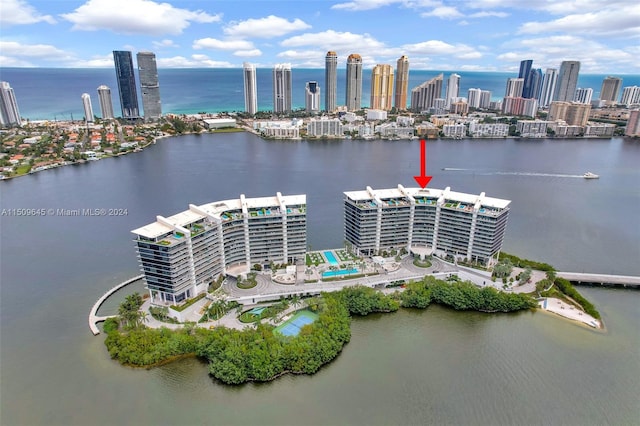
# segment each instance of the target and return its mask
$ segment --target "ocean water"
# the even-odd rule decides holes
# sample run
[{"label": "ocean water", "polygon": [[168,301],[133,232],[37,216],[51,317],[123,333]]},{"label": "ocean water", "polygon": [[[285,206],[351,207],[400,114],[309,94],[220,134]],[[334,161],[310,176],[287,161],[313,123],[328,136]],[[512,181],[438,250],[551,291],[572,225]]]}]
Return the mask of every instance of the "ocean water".
[{"label": "ocean water", "polygon": [[[94,113],[99,116],[100,110],[96,88],[104,83],[111,88],[115,115],[120,115],[118,92],[114,68],[99,69],[0,68],[0,79],[9,82],[14,90],[22,117],[32,120],[49,119],[67,120],[84,118],[81,96],[85,92],[91,95]],[[244,110],[243,82],[242,69],[159,69],[159,78],[163,113],[184,113],[238,111]],[[491,91],[494,100],[500,99],[504,94],[506,78],[518,76],[512,73],[455,71],[461,76],[460,87],[460,96],[466,97],[469,88],[478,88]],[[304,89],[306,81],[318,81],[321,88],[321,105],[324,105],[324,69],[297,69],[293,68],[292,73],[293,108],[304,108]],[[258,106],[259,110],[273,110],[272,71],[264,68],[257,70]],[[444,92],[449,71],[433,71],[415,70],[410,72],[409,89],[443,72],[445,80],[443,87]],[[584,74],[579,77],[578,87],[589,87],[594,89],[593,99],[598,98],[604,75],[590,75]],[[344,104],[346,69],[338,69],[338,104]],[[363,107],[369,106],[370,80],[370,70],[363,70]],[[623,86],[640,85],[640,75],[623,75]]]}]

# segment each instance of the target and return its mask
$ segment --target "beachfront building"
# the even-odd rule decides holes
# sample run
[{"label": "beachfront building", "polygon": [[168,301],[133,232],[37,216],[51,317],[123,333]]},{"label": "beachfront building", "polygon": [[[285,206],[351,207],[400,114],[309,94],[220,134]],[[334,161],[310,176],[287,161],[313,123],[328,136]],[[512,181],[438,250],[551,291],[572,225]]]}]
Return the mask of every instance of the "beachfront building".
[{"label": "beachfront building", "polygon": [[391,110],[394,92],[394,74],[393,67],[388,64],[378,64],[372,69],[370,95],[370,108],[387,111]]},{"label": "beachfront building", "polygon": [[510,200],[487,197],[484,192],[478,195],[454,192],[448,187],[443,190],[430,188],[407,188],[400,185],[394,189],[373,190],[370,186],[363,191],[344,192],[345,238],[356,252],[371,255],[392,249],[404,249],[421,256],[436,254],[442,256],[447,255],[487,264],[501,250],[508,217]]},{"label": "beachfront building", "polygon": [[347,111],[356,111],[361,109],[362,89],[362,57],[358,54],[352,54],[347,57],[346,80],[346,95],[345,102]]},{"label": "beachfront building", "polygon": [[137,59],[138,71],[140,82],[141,93],[142,97],[143,111],[145,121],[155,121],[159,119],[162,113],[158,74],[155,54],[151,52],[140,52],[136,54]]},{"label": "beachfront building", "polygon": [[469,122],[469,135],[474,138],[490,138],[507,137],[509,133],[509,125],[505,123],[480,123],[476,121]]},{"label": "beachfront building", "polygon": [[516,126],[517,131],[521,137],[532,138],[542,138],[547,137],[549,128],[553,129],[556,123],[554,121],[534,120],[518,120]]},{"label": "beachfront building", "polygon": [[315,113],[319,112],[320,108],[320,87],[316,81],[308,81],[305,86],[305,111],[311,113]]},{"label": "beachfront building", "polygon": [[[434,107],[434,103],[436,99],[441,99],[443,77],[442,73],[437,76],[429,80],[424,82],[411,90],[411,109],[416,112],[427,111],[429,108]],[[446,108],[446,100],[443,100],[443,109]]]},{"label": "beachfront building", "polygon": [[178,303],[207,291],[209,284],[222,274],[239,275],[248,273],[252,265],[270,263],[293,263],[304,258],[306,251],[306,195],[283,196],[279,191],[274,197],[246,198],[242,194],[239,199],[218,201],[198,206],[189,204],[189,209],[169,217],[157,216],[156,221],[133,231],[140,265],[153,303]]},{"label": "beachfront building", "polygon": [[14,91],[13,90],[8,82],[2,81],[0,84],[0,125],[3,127],[19,126],[21,123],[21,119]]},{"label": "beachfront building", "polygon": [[289,114],[292,110],[292,83],[291,64],[287,63],[276,64],[273,69],[273,101],[274,103],[273,112],[277,114]]},{"label": "beachfront building", "polygon": [[113,51],[114,62],[116,73],[116,77],[118,85],[122,117],[125,119],[136,119],[140,118],[134,69],[133,65],[132,56],[130,51]]},{"label": "beachfront building", "polygon": [[395,87],[395,95],[394,106],[399,111],[403,111],[407,109],[407,101],[409,77],[409,61],[407,56],[403,55],[397,60]]},{"label": "beachfront building", "polygon": [[256,69],[254,64],[245,62],[243,64],[244,97],[245,112],[250,115],[254,115],[258,112],[257,99],[257,84]]},{"label": "beachfront building", "polygon": [[325,110],[328,112],[333,112],[337,107],[337,53],[334,51],[328,51],[325,58]]},{"label": "beachfront building", "polygon": [[114,117],[113,107],[111,95],[111,91],[109,87],[105,85],[100,85],[97,89],[100,106],[101,113],[103,119],[113,119]]},{"label": "beachfront building", "polygon": [[83,104],[83,109],[86,123],[93,123],[94,121],[94,116],[91,101],[90,95],[88,93],[84,93],[81,95],[81,99]]}]

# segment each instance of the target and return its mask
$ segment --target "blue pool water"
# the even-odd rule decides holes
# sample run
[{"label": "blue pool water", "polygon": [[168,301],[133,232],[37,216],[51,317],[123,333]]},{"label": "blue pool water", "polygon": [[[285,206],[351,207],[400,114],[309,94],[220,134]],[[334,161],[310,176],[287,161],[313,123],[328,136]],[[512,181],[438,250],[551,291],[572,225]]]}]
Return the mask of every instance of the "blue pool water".
[{"label": "blue pool water", "polygon": [[353,274],[357,272],[358,272],[358,270],[354,268],[349,268],[351,269],[343,269],[335,271],[328,271],[323,273],[322,276],[323,278],[332,277],[340,275]]},{"label": "blue pool water", "polygon": [[339,264],[339,262],[331,251],[324,251],[323,253],[330,265],[331,265],[335,266]]}]

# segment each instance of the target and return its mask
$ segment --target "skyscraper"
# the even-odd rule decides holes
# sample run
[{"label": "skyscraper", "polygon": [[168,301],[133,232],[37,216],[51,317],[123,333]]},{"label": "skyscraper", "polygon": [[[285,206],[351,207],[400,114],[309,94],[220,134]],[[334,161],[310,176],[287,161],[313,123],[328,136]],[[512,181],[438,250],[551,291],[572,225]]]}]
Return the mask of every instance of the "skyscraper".
[{"label": "skyscraper", "polygon": [[621,98],[620,103],[627,106],[640,104],[640,86],[629,86],[624,88]]},{"label": "skyscraper", "polygon": [[592,99],[593,91],[593,89],[589,88],[578,88],[575,93],[575,95],[573,101],[585,104],[590,104]]},{"label": "skyscraper", "polygon": [[291,64],[287,63],[282,64],[276,64],[273,70],[273,89],[274,109],[274,113],[290,113],[292,108],[292,91],[291,68]]},{"label": "skyscraper", "polygon": [[409,61],[407,56],[403,55],[397,60],[394,105],[397,110],[406,110],[407,106],[408,87],[409,79]]},{"label": "skyscraper", "polygon": [[505,93],[505,97],[522,97],[522,93],[524,85],[524,78],[508,78]]},{"label": "skyscraper", "polygon": [[334,111],[337,107],[337,54],[333,50],[326,53],[325,64],[325,109],[328,113]]},{"label": "skyscraper", "polygon": [[543,80],[540,98],[540,106],[545,107],[549,106],[553,99],[554,94],[557,81],[558,74],[557,69],[553,68],[547,68],[544,75]]},{"label": "skyscraper", "polygon": [[362,86],[362,57],[358,54],[350,54],[347,60],[346,79],[346,92],[345,103],[348,111],[361,110]]},{"label": "skyscraper", "polygon": [[481,93],[481,89],[477,88],[470,88],[468,91],[468,98],[467,96],[468,101],[467,101],[470,108],[480,108]]},{"label": "skyscraper", "polygon": [[113,51],[114,61],[118,85],[120,102],[122,113],[122,117],[126,119],[136,119],[140,117],[138,104],[138,100],[132,56],[130,51]]},{"label": "skyscraper", "polygon": [[137,55],[137,62],[139,74],[143,106],[143,110],[145,121],[151,121],[158,120],[162,114],[161,109],[161,103],[156,58],[155,54],[151,52],[139,52]]},{"label": "skyscraper", "polygon": [[[542,70],[539,68],[535,69],[531,69],[530,73],[529,90],[529,98],[531,98],[539,100],[541,95],[542,85],[543,81],[543,77]],[[525,89],[526,91],[526,86],[527,82],[525,80]]]},{"label": "skyscraper", "polygon": [[100,106],[102,118],[105,119],[113,119],[114,115],[112,102],[111,91],[109,87],[105,85],[100,85],[97,89]]},{"label": "skyscraper", "polygon": [[94,115],[92,107],[90,95],[87,93],[83,93],[81,96],[85,118],[86,123],[87,122],[94,122]]},{"label": "skyscraper", "polygon": [[520,66],[518,78],[523,78],[523,84],[522,93],[518,94],[511,95],[511,96],[518,97],[531,98],[531,81],[531,73],[533,60],[524,60],[520,62]]},{"label": "skyscraper", "polygon": [[13,90],[8,82],[2,81],[0,84],[0,124],[4,127],[19,126],[21,123],[21,119],[15,95]]},{"label": "skyscraper", "polygon": [[561,64],[553,100],[560,101],[572,101],[574,97],[577,84],[580,66],[580,61],[563,61]]},{"label": "skyscraper", "polygon": [[393,66],[386,64],[378,64],[373,68],[371,78],[370,108],[389,111],[392,107],[392,104],[394,91],[393,88],[394,77]]},{"label": "skyscraper", "polygon": [[316,81],[310,81],[306,83],[305,90],[305,108],[307,112],[318,112],[320,109],[320,87]]},{"label": "skyscraper", "polygon": [[460,75],[453,73],[449,76],[447,83],[446,93],[445,98],[446,104],[446,108],[449,109],[453,98],[459,97]]},{"label": "skyscraper", "polygon": [[479,107],[483,109],[487,109],[490,107],[492,92],[486,90],[482,90],[480,96],[480,103]]},{"label": "skyscraper", "polygon": [[600,100],[610,102],[617,102],[620,92],[622,85],[622,79],[617,77],[607,76],[603,81],[600,93]]},{"label": "skyscraper", "polygon": [[257,111],[257,88],[256,69],[254,65],[245,61],[243,64],[244,90],[244,96],[245,110],[248,114],[255,115]]},{"label": "skyscraper", "polygon": [[442,73],[437,76],[427,81],[412,89],[411,94],[411,109],[417,112],[425,111],[434,106],[434,101],[440,97],[441,99],[443,79],[443,75]]}]

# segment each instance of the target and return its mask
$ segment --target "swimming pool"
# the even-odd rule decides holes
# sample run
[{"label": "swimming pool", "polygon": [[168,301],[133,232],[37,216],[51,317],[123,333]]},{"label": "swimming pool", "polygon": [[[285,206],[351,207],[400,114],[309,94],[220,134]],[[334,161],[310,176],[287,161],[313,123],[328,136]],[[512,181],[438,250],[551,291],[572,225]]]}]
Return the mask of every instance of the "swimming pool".
[{"label": "swimming pool", "polygon": [[339,263],[335,256],[334,255],[331,251],[324,251],[323,253],[330,265],[335,266],[337,266]]},{"label": "swimming pool", "polygon": [[325,278],[329,277],[333,277],[341,275],[353,274],[358,272],[358,270],[354,268],[349,268],[351,269],[343,269],[335,271],[327,271],[322,274],[322,277]]}]

